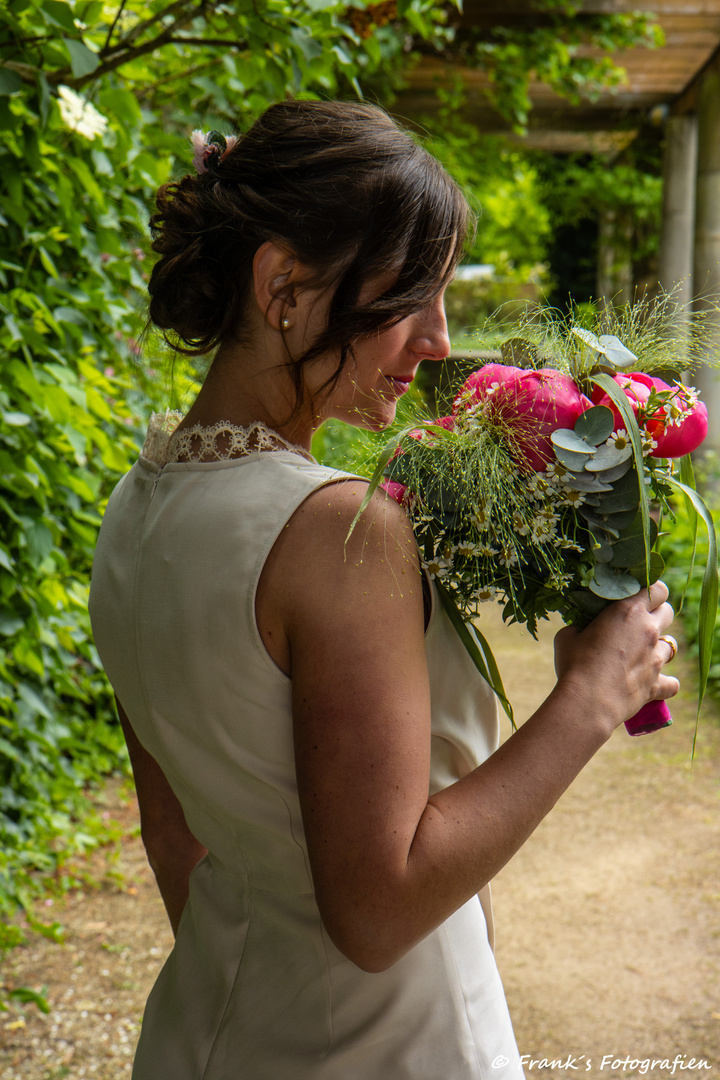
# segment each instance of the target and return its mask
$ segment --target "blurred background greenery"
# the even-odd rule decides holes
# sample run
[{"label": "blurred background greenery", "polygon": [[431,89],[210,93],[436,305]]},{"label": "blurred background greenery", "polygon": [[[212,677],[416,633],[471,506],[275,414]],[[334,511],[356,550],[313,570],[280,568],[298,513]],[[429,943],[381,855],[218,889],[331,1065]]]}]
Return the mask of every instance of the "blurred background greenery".
[{"label": "blurred background greenery", "polygon": [[[86,607],[93,548],[107,495],[135,458],[151,410],[187,406],[201,373],[171,357],[145,329],[145,286],[150,258],[147,219],[156,186],[189,168],[188,135],[193,128],[243,129],[268,103],[286,96],[365,96],[391,108],[420,54],[443,56],[455,39],[456,6],[428,0],[346,4],[333,0],[204,0],[7,0],[0,9],[0,541],[0,914],[30,906],[36,890],[72,884],[72,857],[108,839],[108,826],[90,810],[85,793],[106,774],[127,771],[126,753],[91,637]],[[636,140],[620,159],[533,151],[460,121],[453,93],[437,88],[438,110],[412,121],[417,133],[463,185],[478,216],[478,229],[466,262],[483,270],[452,283],[446,299],[453,342],[462,350],[473,346],[475,328],[500,306],[509,318],[522,300],[539,299],[558,305],[588,301],[594,292],[599,215],[611,208],[630,222],[635,280],[651,277],[657,254],[661,190],[660,136]],[[584,29],[595,49],[592,58],[575,48],[578,3],[537,1],[553,17],[541,34],[487,32],[463,43],[463,62],[488,73],[492,104],[515,132],[526,130],[531,70],[570,101],[619,81],[612,50],[659,41],[647,16],[611,16]],[[333,465],[353,463],[366,472],[374,443],[354,430],[330,423],[316,437],[316,454]],[[672,540],[680,565],[685,555],[676,529]]]}]

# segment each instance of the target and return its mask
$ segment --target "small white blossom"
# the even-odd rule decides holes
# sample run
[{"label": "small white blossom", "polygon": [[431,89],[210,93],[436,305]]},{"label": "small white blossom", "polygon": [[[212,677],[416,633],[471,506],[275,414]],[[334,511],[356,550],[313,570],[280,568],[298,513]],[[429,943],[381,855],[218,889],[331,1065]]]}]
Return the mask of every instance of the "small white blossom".
[{"label": "small white blossom", "polygon": [[630,446],[631,442],[630,438],[626,430],[621,428],[614,432],[606,441],[606,445],[615,449],[622,450]]},{"label": "small white blossom", "polygon": [[58,89],[58,104],[62,120],[66,127],[90,140],[94,140],[96,136],[103,135],[108,126],[108,120],[88,101],[67,86],[61,85]]},{"label": "small white blossom", "polygon": [[567,475],[568,471],[567,467],[558,461],[553,461],[548,464],[546,468],[546,478],[552,483],[556,483],[562,480]]},{"label": "small white blossom", "polygon": [[497,588],[491,585],[478,587],[472,594],[473,599],[482,603],[494,600],[497,594]]},{"label": "small white blossom", "polygon": [[490,527],[490,514],[488,508],[484,505],[480,504],[471,514],[470,519],[473,525],[480,531],[487,531]]},{"label": "small white blossom", "polygon": [[585,502],[585,496],[583,493],[573,489],[566,489],[564,502],[567,505],[577,508]]},{"label": "small white blossom", "polygon": [[478,555],[489,558],[498,554],[498,549],[487,542],[478,544]]},{"label": "small white blossom", "polygon": [[553,539],[556,533],[556,522],[552,518],[540,517],[533,522],[531,533],[531,538],[534,543],[541,544],[545,543]]},{"label": "small white blossom", "polygon": [[454,549],[457,554],[464,558],[470,558],[477,557],[480,553],[480,544],[469,541],[461,541]]},{"label": "small white blossom", "polygon": [[431,578],[444,578],[447,574],[450,564],[446,559],[436,556],[423,563],[423,567],[427,572]]},{"label": "small white blossom", "polygon": [[517,511],[513,516],[513,522],[515,530],[519,535],[525,536],[530,533],[530,526],[526,519]]},{"label": "small white blossom", "polygon": [[507,567],[510,567],[518,563],[518,555],[514,550],[506,547],[502,549],[499,556],[499,560],[501,564]]}]

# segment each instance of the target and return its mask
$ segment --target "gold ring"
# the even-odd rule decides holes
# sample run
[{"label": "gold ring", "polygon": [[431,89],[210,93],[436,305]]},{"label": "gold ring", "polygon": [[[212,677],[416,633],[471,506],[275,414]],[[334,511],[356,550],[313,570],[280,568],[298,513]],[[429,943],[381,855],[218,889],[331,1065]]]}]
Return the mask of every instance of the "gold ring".
[{"label": "gold ring", "polygon": [[676,656],[678,649],[678,645],[676,639],[670,635],[661,635],[659,640],[663,641],[671,648],[671,655],[666,663],[670,663]]}]

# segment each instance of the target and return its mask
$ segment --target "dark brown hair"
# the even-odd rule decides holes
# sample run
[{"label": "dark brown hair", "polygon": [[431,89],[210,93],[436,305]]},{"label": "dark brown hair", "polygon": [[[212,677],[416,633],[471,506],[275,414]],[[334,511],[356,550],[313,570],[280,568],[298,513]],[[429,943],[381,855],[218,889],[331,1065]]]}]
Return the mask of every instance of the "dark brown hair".
[{"label": "dark brown hair", "polygon": [[[159,188],[156,213],[150,218],[154,249],[160,256],[150,277],[150,319],[177,349],[191,355],[206,355],[224,341],[242,337],[243,319],[251,287],[253,254],[269,239],[288,247],[312,272],[314,285],[334,286],[326,329],[294,365],[296,388],[301,391],[303,365],[324,353],[338,352],[337,378],[356,340],[392,325],[429,304],[453,274],[465,240],[468,210],[464,196],[440,164],[379,108],[362,103],[287,101],[271,106],[208,173],[188,176]],[[397,280],[383,295],[359,306],[358,293],[367,280],[390,269],[398,272]]]}]

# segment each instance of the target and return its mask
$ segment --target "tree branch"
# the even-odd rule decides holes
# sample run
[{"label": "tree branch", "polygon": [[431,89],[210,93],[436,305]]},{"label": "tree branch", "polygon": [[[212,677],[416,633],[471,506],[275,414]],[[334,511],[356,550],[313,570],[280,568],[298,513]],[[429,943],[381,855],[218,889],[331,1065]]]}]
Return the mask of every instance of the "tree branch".
[{"label": "tree branch", "polygon": [[168,39],[170,43],[218,47],[230,47],[236,49],[245,49],[249,47],[249,43],[245,41],[234,39],[209,39],[179,36]]},{"label": "tree branch", "polygon": [[[188,6],[196,7],[200,10],[205,6],[205,0],[174,0],[176,1],[153,16],[137,24],[128,31],[106,55],[111,55],[116,52],[128,48],[134,40],[152,26],[169,16],[184,12]],[[176,19],[170,29],[174,29],[179,25],[183,25],[190,19]]]},{"label": "tree branch", "polygon": [[122,0],[110,27],[103,47],[101,51],[103,54],[109,49],[111,38],[117,24],[124,10],[127,0]]},{"label": "tree branch", "polygon": [[[110,58],[101,63],[95,70],[87,75],[76,78],[67,78],[67,69],[58,70],[48,77],[48,82],[54,85],[63,82],[77,90],[119,67],[168,44],[172,40],[174,32],[197,16],[197,11],[193,9],[180,16],[168,27],[155,37],[141,45],[131,48],[126,48],[121,54],[117,56],[117,48],[110,50]],[[187,6],[187,0],[177,0],[176,8]],[[205,0],[200,0],[200,8]]]}]

